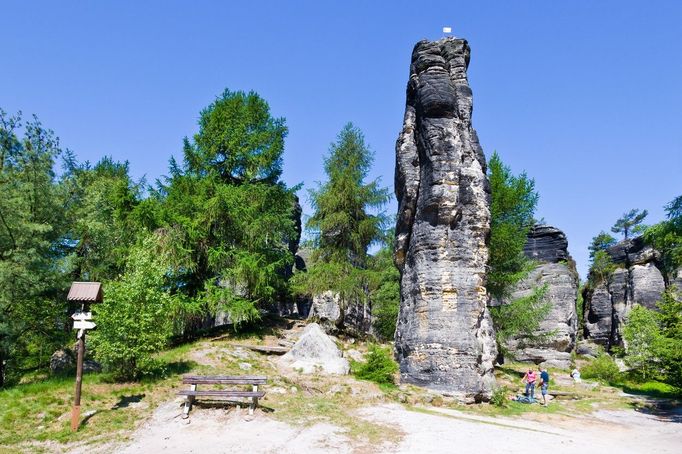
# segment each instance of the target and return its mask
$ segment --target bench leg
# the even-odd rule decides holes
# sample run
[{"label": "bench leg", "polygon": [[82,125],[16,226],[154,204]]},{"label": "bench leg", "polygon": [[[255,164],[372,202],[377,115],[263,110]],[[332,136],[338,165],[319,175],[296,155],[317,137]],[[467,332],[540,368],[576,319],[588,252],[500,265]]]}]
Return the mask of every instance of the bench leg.
[{"label": "bench leg", "polygon": [[[253,397],[252,399],[252,403],[249,409],[249,415],[253,415],[254,411],[258,404],[258,399],[257,397]],[[253,389],[252,387],[253,392],[258,392],[258,385],[253,385]]]},{"label": "bench leg", "polygon": [[[189,416],[189,412],[194,401],[195,397],[196,396],[187,396],[185,401],[185,405],[184,405],[182,418],[186,420]],[[197,385],[192,384],[194,385],[190,385],[190,389],[191,391],[195,391],[197,387]]]}]

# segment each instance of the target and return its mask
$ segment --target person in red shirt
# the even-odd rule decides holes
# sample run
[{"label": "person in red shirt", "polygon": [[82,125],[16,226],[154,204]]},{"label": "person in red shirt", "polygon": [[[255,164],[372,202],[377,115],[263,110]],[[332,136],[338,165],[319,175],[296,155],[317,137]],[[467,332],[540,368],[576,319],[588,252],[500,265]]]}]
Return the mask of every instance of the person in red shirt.
[{"label": "person in red shirt", "polygon": [[534,399],[534,390],[537,378],[536,372],[530,367],[522,379],[522,383],[526,383],[525,391],[525,395],[531,399]]}]

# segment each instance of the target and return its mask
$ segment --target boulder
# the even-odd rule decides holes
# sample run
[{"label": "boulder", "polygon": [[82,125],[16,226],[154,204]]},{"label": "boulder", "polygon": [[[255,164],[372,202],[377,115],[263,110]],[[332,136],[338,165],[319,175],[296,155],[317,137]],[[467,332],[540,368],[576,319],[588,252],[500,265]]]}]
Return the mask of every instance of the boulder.
[{"label": "boulder", "polygon": [[401,300],[395,340],[395,353],[400,366],[401,381],[417,385],[470,402],[490,399],[494,383],[493,366],[496,350],[491,320],[488,311],[485,281],[488,256],[487,239],[490,231],[489,188],[486,173],[486,160],[471,121],[473,100],[467,77],[470,49],[466,39],[445,38],[437,41],[420,41],[413,49],[403,126],[396,145],[395,191],[399,204],[396,228],[395,260],[401,274]]},{"label": "boulder", "polygon": [[50,372],[54,374],[62,374],[69,373],[75,370],[76,360],[73,352],[67,349],[60,349],[53,353],[50,359]]},{"label": "boulder", "polygon": [[343,357],[341,352],[329,336],[328,337],[317,323],[311,323],[304,330],[300,338],[288,352],[280,358],[280,364],[291,369],[298,370],[306,374],[319,372],[329,374],[339,374],[343,375],[348,373],[350,369],[348,361]]}]

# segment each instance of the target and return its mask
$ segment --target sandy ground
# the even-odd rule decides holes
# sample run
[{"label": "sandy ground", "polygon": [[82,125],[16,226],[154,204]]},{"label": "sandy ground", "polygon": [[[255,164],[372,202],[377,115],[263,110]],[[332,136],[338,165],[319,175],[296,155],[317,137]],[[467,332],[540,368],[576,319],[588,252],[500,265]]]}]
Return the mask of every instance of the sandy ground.
[{"label": "sandy ground", "polygon": [[151,419],[135,432],[131,441],[124,445],[102,446],[95,451],[132,454],[137,453],[232,453],[243,452],[266,453],[449,453],[469,451],[479,453],[526,453],[530,452],[567,453],[682,453],[682,426],[679,419],[666,419],[633,411],[600,411],[588,416],[575,416],[549,415],[547,421],[536,421],[517,418],[494,418],[471,415],[452,410],[432,407],[419,411],[411,410],[397,404],[387,404],[361,409],[356,416],[370,421],[400,429],[404,434],[399,441],[371,447],[355,442],[344,434],[344,429],[325,423],[321,423],[299,428],[277,421],[259,410],[250,418],[246,409],[211,407],[194,407],[189,422],[181,418],[181,400],[166,403],[157,409]]}]

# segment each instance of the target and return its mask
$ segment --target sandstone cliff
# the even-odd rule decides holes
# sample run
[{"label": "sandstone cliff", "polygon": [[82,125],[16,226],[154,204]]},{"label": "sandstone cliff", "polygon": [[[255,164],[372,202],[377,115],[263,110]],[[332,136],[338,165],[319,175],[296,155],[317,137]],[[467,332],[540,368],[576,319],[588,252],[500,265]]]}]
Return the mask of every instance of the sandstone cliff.
[{"label": "sandstone cliff", "polygon": [[538,331],[534,333],[541,339],[530,341],[523,336],[511,340],[507,346],[516,360],[528,361],[550,367],[570,368],[571,353],[575,347],[578,321],[576,307],[578,292],[578,276],[568,251],[568,242],[564,233],[557,228],[547,225],[536,225],[530,230],[524,251],[525,255],[538,263],[534,270],[516,286],[509,299],[510,301],[530,295],[535,289],[547,285],[545,300],[551,307],[549,314],[540,324]]},{"label": "sandstone cliff", "polygon": [[468,401],[488,399],[494,383],[493,364],[496,353],[492,324],[486,305],[485,275],[488,252],[486,241],[490,229],[489,189],[486,173],[486,162],[475,131],[471,125],[472,95],[467,79],[470,48],[464,39],[446,38],[435,42],[421,41],[413,49],[403,128],[396,145],[396,165],[395,188],[399,204],[396,232],[396,263],[401,273],[401,303],[395,341],[396,356],[399,362],[402,381],[426,387]]},{"label": "sandstone cliff", "polygon": [[[622,345],[622,328],[628,314],[634,303],[653,309],[667,286],[659,264],[660,253],[644,243],[641,237],[623,241],[607,249],[607,253],[618,267],[605,281],[595,282],[584,290],[585,310],[585,337],[608,348],[614,345]],[[675,283],[674,278],[671,283]]]}]

